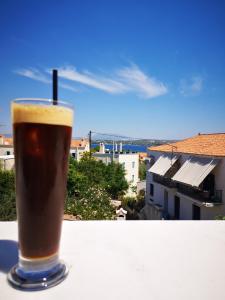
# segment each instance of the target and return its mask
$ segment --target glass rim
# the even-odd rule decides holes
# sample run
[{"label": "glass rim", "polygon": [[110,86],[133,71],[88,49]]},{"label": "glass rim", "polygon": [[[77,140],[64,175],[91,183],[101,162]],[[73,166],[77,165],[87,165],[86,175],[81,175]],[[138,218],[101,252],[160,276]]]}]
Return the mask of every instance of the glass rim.
[{"label": "glass rim", "polygon": [[[52,105],[54,100],[49,98],[16,98],[12,100],[11,99],[11,103],[25,104],[25,103],[29,104],[29,101],[31,105],[40,102],[40,106],[41,104]],[[69,102],[60,100],[56,100],[58,102],[54,105],[58,106],[56,105],[67,107],[71,109],[74,109],[74,105]]]}]

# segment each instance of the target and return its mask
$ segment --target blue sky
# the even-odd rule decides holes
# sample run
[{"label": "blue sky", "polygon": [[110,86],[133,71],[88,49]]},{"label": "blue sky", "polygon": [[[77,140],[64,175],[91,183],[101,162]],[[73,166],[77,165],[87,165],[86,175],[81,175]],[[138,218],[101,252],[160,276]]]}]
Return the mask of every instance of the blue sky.
[{"label": "blue sky", "polygon": [[75,107],[74,136],[84,136],[91,130],[98,132],[114,133],[134,137],[179,139],[206,132],[225,132],[225,1],[157,1],[145,0],[134,1],[118,0],[110,1],[30,1],[0,1],[0,35],[1,39],[0,56],[0,123],[5,125],[0,128],[1,132],[10,132],[10,99],[22,97],[31,97],[52,98],[50,69],[57,68],[60,76],[59,99],[71,101]]}]

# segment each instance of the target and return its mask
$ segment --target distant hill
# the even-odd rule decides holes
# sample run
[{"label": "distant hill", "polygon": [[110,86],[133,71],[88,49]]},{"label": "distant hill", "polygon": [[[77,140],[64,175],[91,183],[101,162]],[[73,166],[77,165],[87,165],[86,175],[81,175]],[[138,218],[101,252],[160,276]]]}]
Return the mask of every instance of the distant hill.
[{"label": "distant hill", "polygon": [[[141,139],[137,140],[131,139],[133,140],[118,140],[114,141],[115,142],[118,143],[122,142],[123,144],[136,145],[150,146],[155,145],[155,146],[169,143],[170,144],[178,141],[176,140],[169,140],[151,139]],[[113,141],[112,139],[94,139],[93,138],[92,143],[97,144],[103,142],[106,144],[112,144],[113,142]]]}]

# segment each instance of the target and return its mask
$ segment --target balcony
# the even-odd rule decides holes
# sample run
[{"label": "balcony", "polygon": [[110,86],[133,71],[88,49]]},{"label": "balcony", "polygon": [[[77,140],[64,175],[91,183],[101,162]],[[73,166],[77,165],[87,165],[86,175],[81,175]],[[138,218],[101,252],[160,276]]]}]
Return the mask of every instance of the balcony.
[{"label": "balcony", "polygon": [[175,188],[177,187],[177,183],[171,180],[173,179],[166,177],[165,177],[155,174],[153,174],[153,181],[160,184],[165,186],[169,188]]},{"label": "balcony", "polygon": [[210,191],[198,189],[193,188],[193,187],[178,183],[177,186],[177,191],[182,194],[186,195],[196,200],[207,203],[218,204],[222,204],[222,190],[215,190],[215,192],[212,196],[212,194],[210,194]]}]

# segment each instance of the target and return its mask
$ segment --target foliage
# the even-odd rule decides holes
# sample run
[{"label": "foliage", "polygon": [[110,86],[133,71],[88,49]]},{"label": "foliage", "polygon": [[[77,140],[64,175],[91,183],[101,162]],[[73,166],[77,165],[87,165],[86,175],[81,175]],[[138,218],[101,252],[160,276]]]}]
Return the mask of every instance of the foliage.
[{"label": "foliage", "polygon": [[[67,188],[68,196],[65,207],[65,212],[76,215],[80,215],[82,219],[114,219],[115,210],[110,203],[110,198],[116,198],[120,195],[123,195],[128,187],[128,184],[125,179],[125,172],[122,165],[113,163],[108,165],[103,164],[102,162],[96,160],[87,153],[83,157],[80,162],[78,162],[70,157],[68,173]],[[0,220],[16,220],[15,182],[15,176],[14,171],[6,171],[0,170]]]},{"label": "foliage", "polygon": [[69,197],[74,195],[78,197],[82,197],[82,192],[85,191],[86,187],[95,186],[99,186],[109,194],[110,198],[117,199],[120,195],[124,195],[129,186],[125,178],[125,170],[121,164],[113,163],[106,165],[102,161],[98,161],[94,158],[89,156],[89,154],[85,154],[79,162],[78,162],[71,158],[69,164],[69,169],[67,187]]},{"label": "foliage", "polygon": [[0,170],[0,221],[6,221],[15,220],[16,218],[16,210],[15,189],[15,176],[14,171]]},{"label": "foliage", "polygon": [[125,171],[121,164],[112,163],[108,165],[104,164],[102,161],[98,161],[87,153],[82,158],[79,162],[71,158],[69,162],[69,166],[67,186],[68,196],[65,207],[65,212],[69,214],[80,215],[82,219],[90,220],[91,219],[114,219],[115,210],[110,203],[110,198],[115,199],[124,194],[128,187],[128,183],[125,179]]},{"label": "foliage", "polygon": [[146,163],[142,161],[140,161],[139,164],[139,176],[140,180],[145,180],[146,178],[146,171],[147,171],[146,167]]},{"label": "foliage", "polygon": [[115,210],[110,203],[110,199],[108,195],[104,190],[97,186],[93,186],[87,188],[83,193],[82,198],[76,197],[68,197],[66,202],[65,209],[65,213],[76,215],[81,217],[81,219],[88,220],[111,220],[115,218]]},{"label": "foliage", "polygon": [[215,219],[216,220],[225,220],[225,216],[218,215],[220,216],[216,216]]},{"label": "foliage", "polygon": [[105,173],[104,175],[105,181],[103,186],[108,193],[112,199],[118,199],[118,197],[124,195],[127,190],[129,186],[125,178],[125,171],[124,167],[120,164],[112,162],[106,166],[105,167]]},{"label": "foliage", "polygon": [[121,201],[121,205],[124,207],[129,206],[135,205],[134,204],[137,200],[136,201],[136,197],[126,196],[127,197],[122,197]]},{"label": "foliage", "polygon": [[144,207],[145,203],[145,191],[143,190],[141,190],[137,196],[138,197],[123,197],[121,200],[122,207],[126,210],[127,210],[127,220],[138,220],[139,218],[138,213],[139,215],[140,210]]}]

